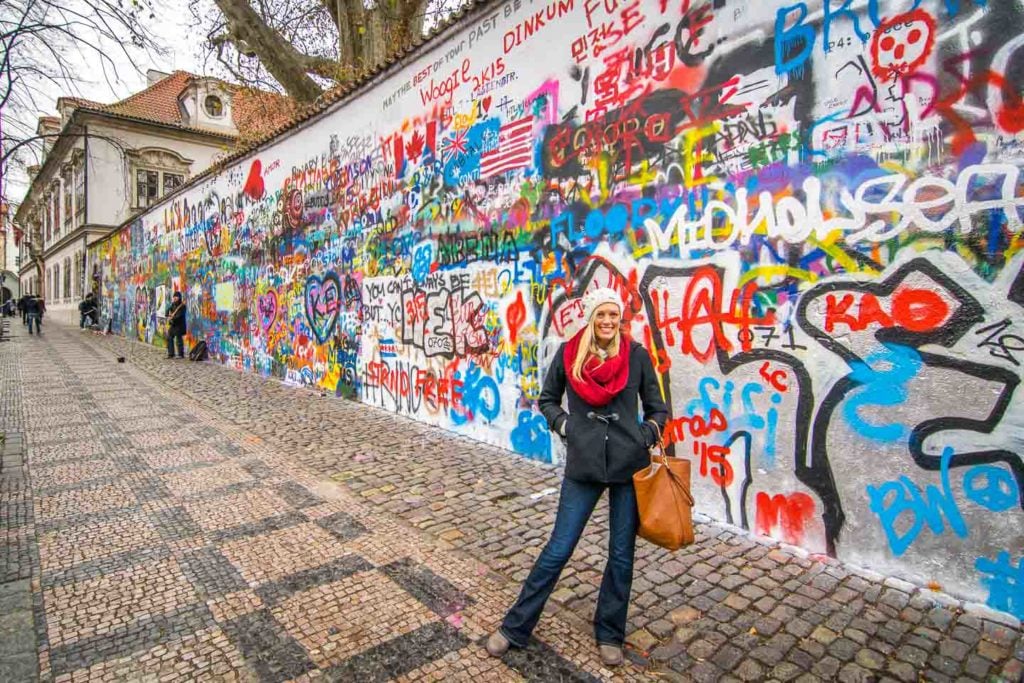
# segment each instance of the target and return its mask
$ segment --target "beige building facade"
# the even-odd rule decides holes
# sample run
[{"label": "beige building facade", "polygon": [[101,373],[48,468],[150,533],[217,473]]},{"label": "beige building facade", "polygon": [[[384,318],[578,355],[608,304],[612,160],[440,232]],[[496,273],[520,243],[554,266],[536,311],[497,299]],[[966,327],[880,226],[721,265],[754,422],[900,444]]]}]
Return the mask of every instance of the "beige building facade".
[{"label": "beige building facade", "polygon": [[18,274],[20,291],[43,296],[49,316],[64,322],[78,322],[78,304],[93,287],[93,265],[88,262],[88,246],[126,222],[129,218],[175,190],[253,134],[253,124],[261,128],[290,116],[290,104],[286,99],[266,93],[254,94],[213,78],[198,77],[181,71],[172,74],[150,71],[148,88],[110,106],[74,98],[58,98],[58,117],[41,117],[36,133],[43,138],[43,163],[30,171],[32,183],[14,218],[26,236],[20,243]]}]

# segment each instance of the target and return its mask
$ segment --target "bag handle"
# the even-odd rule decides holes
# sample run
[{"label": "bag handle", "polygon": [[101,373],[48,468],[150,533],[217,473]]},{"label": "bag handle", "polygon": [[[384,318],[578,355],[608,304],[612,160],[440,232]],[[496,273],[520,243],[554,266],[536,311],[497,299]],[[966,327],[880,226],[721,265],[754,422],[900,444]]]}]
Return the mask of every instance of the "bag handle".
[{"label": "bag handle", "polygon": [[650,423],[655,430],[657,437],[656,442],[649,447],[649,453],[653,462],[658,457],[651,452],[656,446],[660,453],[663,464],[667,465],[667,456],[665,452],[665,447],[660,426],[657,422],[651,419],[649,419],[644,422]]},{"label": "bag handle", "polygon": [[[654,427],[659,440],[652,447],[657,446],[661,454],[661,461],[668,471],[671,477],[675,476],[668,465],[668,457],[665,451],[665,447],[660,426],[653,420],[645,420],[645,422],[650,422]],[[690,507],[695,507],[695,501],[690,491],[681,485],[673,488],[674,492],[682,495]],[[651,454],[652,461],[656,460],[657,456]]]}]

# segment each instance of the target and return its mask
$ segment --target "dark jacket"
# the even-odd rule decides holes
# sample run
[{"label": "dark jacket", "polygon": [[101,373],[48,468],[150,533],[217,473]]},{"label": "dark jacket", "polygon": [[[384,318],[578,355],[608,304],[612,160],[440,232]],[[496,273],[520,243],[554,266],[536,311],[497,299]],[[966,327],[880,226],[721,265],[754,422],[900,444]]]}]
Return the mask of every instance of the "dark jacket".
[{"label": "dark jacket", "polygon": [[25,305],[26,312],[30,315],[37,315],[41,316],[45,311],[45,307],[43,303],[43,300],[37,297],[29,297]]},{"label": "dark jacket", "polygon": [[184,303],[176,304],[173,301],[168,307],[167,311],[168,321],[168,334],[173,336],[186,334],[186,307]]},{"label": "dark jacket", "polygon": [[[623,483],[631,481],[632,475],[649,464],[648,447],[657,441],[657,432],[646,420],[654,420],[662,430],[668,416],[667,407],[662,398],[658,379],[648,354],[641,344],[634,341],[630,344],[629,377],[625,388],[606,406],[596,409],[584,402],[569,383],[564,358],[565,343],[560,346],[548,369],[538,404],[551,430],[558,434],[562,423],[566,420],[567,457],[565,476],[576,481],[608,483]],[[642,401],[644,425],[638,419],[638,395]],[[561,406],[563,395],[568,392],[568,414]]]}]

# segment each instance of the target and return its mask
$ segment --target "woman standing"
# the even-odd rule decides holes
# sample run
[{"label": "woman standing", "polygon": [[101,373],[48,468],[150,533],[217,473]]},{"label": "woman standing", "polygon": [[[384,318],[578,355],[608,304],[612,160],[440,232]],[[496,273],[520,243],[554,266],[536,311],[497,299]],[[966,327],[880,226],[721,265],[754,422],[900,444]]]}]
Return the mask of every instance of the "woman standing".
[{"label": "woman standing", "polygon": [[[621,332],[622,303],[616,291],[604,288],[591,291],[583,299],[586,326],[559,349],[548,370],[539,404],[551,430],[561,435],[567,444],[567,460],[554,527],[548,543],[536,561],[517,600],[498,629],[485,644],[491,656],[502,656],[510,646],[525,647],[547,600],[579,540],[597,502],[604,490],[609,492],[610,518],[609,555],[598,597],[593,629],[603,663],[612,667],[621,664],[633,568],[636,535],[639,522],[632,475],[649,464],[648,448],[655,443],[668,415],[652,363],[644,347]],[[642,402],[644,422],[638,420],[638,395]],[[564,393],[568,394],[568,413],[561,406]]]}]

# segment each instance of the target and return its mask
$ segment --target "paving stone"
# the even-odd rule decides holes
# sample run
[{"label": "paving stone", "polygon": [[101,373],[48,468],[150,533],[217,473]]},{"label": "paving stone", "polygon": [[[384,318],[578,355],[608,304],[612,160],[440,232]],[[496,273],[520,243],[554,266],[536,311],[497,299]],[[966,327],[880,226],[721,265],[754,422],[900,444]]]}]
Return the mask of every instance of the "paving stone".
[{"label": "paving stone", "polygon": [[843,665],[842,661],[832,656],[826,656],[814,664],[811,669],[813,673],[828,680],[834,679]]},{"label": "paving stone", "polygon": [[[531,493],[558,486],[559,473],[475,442],[352,402],[333,400],[211,364],[170,364],[140,344],[128,364],[112,364],[124,340],[53,330],[29,365],[43,380],[28,388],[21,382],[17,398],[51,410],[30,413],[21,472],[28,476],[28,462],[50,468],[16,508],[0,502],[0,519],[11,528],[35,528],[68,541],[100,530],[124,548],[79,545],[91,558],[41,567],[41,588],[54,598],[33,602],[35,613],[56,638],[48,647],[64,669],[93,661],[93,677],[198,677],[209,669],[277,680],[298,671],[341,680],[430,679],[438,671],[455,680],[474,678],[514,679],[577,680],[603,677],[588,628],[606,554],[607,507],[600,506],[555,592],[570,611],[553,609],[541,621],[541,637],[506,661],[482,659],[478,643],[508,607],[548,536],[558,496],[531,499]],[[700,680],[853,680],[867,671],[882,679],[973,677],[1016,673],[1020,624],[972,605],[958,617],[959,603],[900,581],[764,544],[704,519],[698,543],[671,555],[642,542],[638,550],[630,619],[646,650],[678,676]],[[165,588],[144,588],[156,611],[146,617],[129,610],[97,623],[95,654],[85,661],[59,643],[63,615],[54,609],[76,610],[103,597],[56,598],[59,589],[71,596],[111,575],[130,577],[123,589],[131,591],[162,561],[168,568]],[[341,640],[349,625],[320,610],[379,595],[363,612],[395,627],[388,636]],[[111,660],[148,637],[141,624],[157,615],[170,619],[183,648],[167,642]],[[14,576],[31,576],[33,539],[25,538],[21,550],[4,557]],[[632,665],[614,673],[629,681],[649,677],[646,661],[631,649]],[[221,639],[221,657],[181,639],[208,632]],[[423,554],[430,537],[448,541],[467,556],[447,556],[446,544]],[[33,494],[47,500],[38,520],[28,513]],[[317,486],[317,481],[332,480],[344,503]],[[53,425],[52,438],[33,440],[32,435]],[[139,627],[135,640],[115,635]],[[424,531],[424,541],[409,535],[411,526]],[[497,582],[483,593],[480,581]],[[488,491],[482,482],[504,482]]]},{"label": "paving stone", "polygon": [[871,671],[851,662],[843,666],[838,673],[837,679],[842,683],[872,683],[875,679],[875,674]]},{"label": "paving stone", "polygon": [[828,647],[828,651],[837,658],[844,661],[848,661],[854,658],[860,647],[858,643],[845,637],[841,637],[832,642]]},{"label": "paving stone", "polygon": [[988,660],[976,655],[970,655],[964,665],[964,672],[976,680],[985,680],[991,669],[991,664]]},{"label": "paving stone", "polygon": [[672,623],[678,626],[694,621],[702,616],[701,612],[690,605],[687,605],[671,611],[668,616]]},{"label": "paving stone", "polygon": [[737,677],[744,681],[751,681],[762,680],[764,676],[764,667],[759,663],[751,659],[747,659],[742,662],[739,665],[733,672]]},{"label": "paving stone", "polygon": [[950,639],[945,639],[939,645],[939,654],[954,660],[958,662],[962,662],[971,650],[971,646],[958,640]]},{"label": "paving stone", "polygon": [[919,679],[918,669],[910,663],[893,660],[888,660],[886,672],[890,675],[898,680],[908,683],[916,683]]},{"label": "paving stone", "polygon": [[720,681],[723,672],[717,666],[710,662],[705,661],[701,661],[690,667],[687,673],[696,683],[710,683]]},{"label": "paving stone", "polygon": [[957,661],[948,657],[940,655],[934,655],[927,660],[930,668],[952,677],[957,675],[960,671],[961,667]]},{"label": "paving stone", "polygon": [[801,667],[789,662],[783,662],[772,668],[769,674],[770,678],[776,680],[785,682],[796,678],[805,672]]},{"label": "paving stone", "polygon": [[743,659],[746,653],[739,648],[731,645],[724,645],[711,658],[712,662],[725,671],[732,671]]},{"label": "paving stone", "polygon": [[865,648],[858,651],[855,659],[856,663],[865,668],[871,670],[879,670],[883,668],[885,664],[885,657],[877,651]]}]

